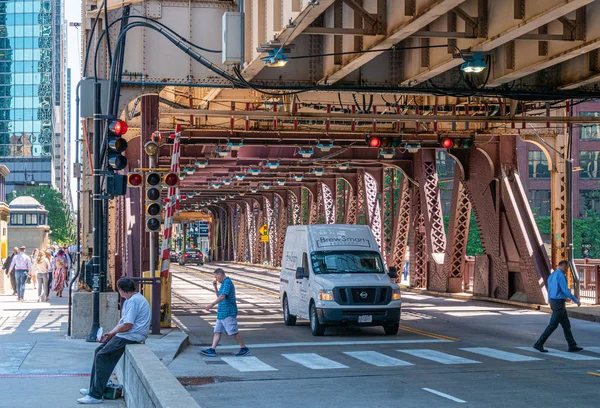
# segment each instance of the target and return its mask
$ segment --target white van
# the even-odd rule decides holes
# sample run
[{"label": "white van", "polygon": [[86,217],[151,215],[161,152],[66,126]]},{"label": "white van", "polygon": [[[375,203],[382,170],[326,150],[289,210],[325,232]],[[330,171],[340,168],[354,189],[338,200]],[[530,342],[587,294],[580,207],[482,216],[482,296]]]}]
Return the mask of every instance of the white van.
[{"label": "white van", "polygon": [[386,273],[382,257],[377,243],[369,227],[361,225],[334,225],[305,225],[288,227],[285,240],[280,279],[280,296],[286,325],[295,325],[297,317],[309,319],[312,333],[316,336],[322,336],[327,325],[347,324],[369,326],[382,325],[387,335],[394,335],[398,333],[401,309],[401,296],[399,286],[392,282],[390,278],[397,278],[396,267],[390,267],[390,274]]}]

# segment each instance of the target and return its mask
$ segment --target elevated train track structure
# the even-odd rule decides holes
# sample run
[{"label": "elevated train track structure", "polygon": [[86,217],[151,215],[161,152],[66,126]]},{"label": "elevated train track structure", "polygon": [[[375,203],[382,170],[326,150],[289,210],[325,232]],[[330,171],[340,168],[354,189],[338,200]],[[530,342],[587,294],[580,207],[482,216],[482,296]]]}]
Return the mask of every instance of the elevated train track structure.
[{"label": "elevated train track structure", "polygon": [[[411,285],[443,292],[461,292],[470,216],[473,210],[480,230],[484,254],[475,257],[474,294],[507,300],[516,294],[533,303],[544,303],[544,282],[553,264],[569,257],[569,212],[570,144],[573,126],[598,123],[598,117],[572,116],[572,105],[600,97],[600,23],[600,0],[324,0],[154,1],[94,2],[84,3],[84,49],[90,49],[84,65],[86,74],[110,80],[112,112],[129,123],[128,171],[149,166],[143,146],[158,131],[161,135],[158,167],[170,167],[172,150],[169,135],[181,125],[180,173],[181,219],[212,218],[212,259],[279,266],[287,225],[323,223],[368,224],[374,231],[389,266],[401,266],[409,247]],[[148,269],[150,242],[143,223],[143,190],[129,189],[126,195],[111,200],[108,223],[112,276],[124,269],[136,276]],[[518,138],[539,146],[548,159],[552,182],[552,251],[548,257],[519,177],[516,144]],[[227,12],[242,12],[240,31],[241,61],[238,65],[222,65],[223,14]],[[439,182],[453,182],[449,226],[443,226]],[[440,180],[436,164],[442,150],[457,164],[453,180]],[[487,66],[481,73],[464,72],[460,67],[477,55]],[[91,179],[84,184],[84,215],[91,206]],[[91,222],[84,221],[84,252],[92,243]],[[263,246],[256,231],[266,223],[270,240]],[[285,66],[267,67],[264,60],[286,58]]]}]

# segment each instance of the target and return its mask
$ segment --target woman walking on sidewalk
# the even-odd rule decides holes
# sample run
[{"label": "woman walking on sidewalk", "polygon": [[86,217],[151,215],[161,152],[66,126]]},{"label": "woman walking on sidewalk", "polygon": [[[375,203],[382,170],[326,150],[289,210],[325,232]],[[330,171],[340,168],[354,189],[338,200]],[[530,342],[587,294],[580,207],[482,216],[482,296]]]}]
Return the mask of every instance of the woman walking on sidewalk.
[{"label": "woman walking on sidewalk", "polygon": [[47,287],[46,294],[47,292],[46,301],[48,301],[52,286],[53,278],[54,260],[52,254],[50,250],[46,250],[45,253],[46,259],[48,260],[47,279]]},{"label": "woman walking on sidewalk", "polygon": [[64,289],[67,271],[67,261],[63,250],[61,248],[56,255],[55,260],[55,266],[53,275],[54,283],[53,291],[56,292],[57,297],[62,297],[62,293]]},{"label": "woman walking on sidewalk", "polygon": [[33,265],[34,270],[32,272],[31,283],[32,281],[34,289],[37,289],[37,277],[35,267],[36,261],[40,252],[36,247],[33,252],[31,258]]},{"label": "woman walking on sidewalk", "polygon": [[43,251],[39,251],[36,259],[34,259],[33,266],[33,276],[37,276],[38,286],[37,285],[38,297],[38,302],[47,301],[48,299],[48,283],[47,285],[48,277],[48,269],[50,268],[50,264]]}]

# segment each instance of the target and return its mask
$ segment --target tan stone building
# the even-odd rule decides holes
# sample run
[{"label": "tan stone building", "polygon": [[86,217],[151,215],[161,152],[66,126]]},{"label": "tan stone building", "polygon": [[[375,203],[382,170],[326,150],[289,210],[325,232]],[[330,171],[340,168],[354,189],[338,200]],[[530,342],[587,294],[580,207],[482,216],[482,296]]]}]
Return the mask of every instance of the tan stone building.
[{"label": "tan stone building", "polygon": [[27,196],[22,196],[11,201],[9,205],[10,209],[10,221],[8,227],[8,245],[10,248],[25,245],[29,254],[34,248],[44,249],[47,248],[50,229],[48,225],[48,212],[43,205],[38,202],[35,198]]}]

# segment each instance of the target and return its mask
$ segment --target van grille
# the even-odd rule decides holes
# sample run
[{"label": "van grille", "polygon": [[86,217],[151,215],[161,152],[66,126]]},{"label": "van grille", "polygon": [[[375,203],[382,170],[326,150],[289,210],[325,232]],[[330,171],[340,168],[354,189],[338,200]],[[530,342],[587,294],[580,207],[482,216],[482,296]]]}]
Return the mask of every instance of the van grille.
[{"label": "van grille", "polygon": [[342,288],[333,288],[334,300],[341,305],[383,305],[388,304],[391,300],[391,289],[388,287],[342,287]]}]

